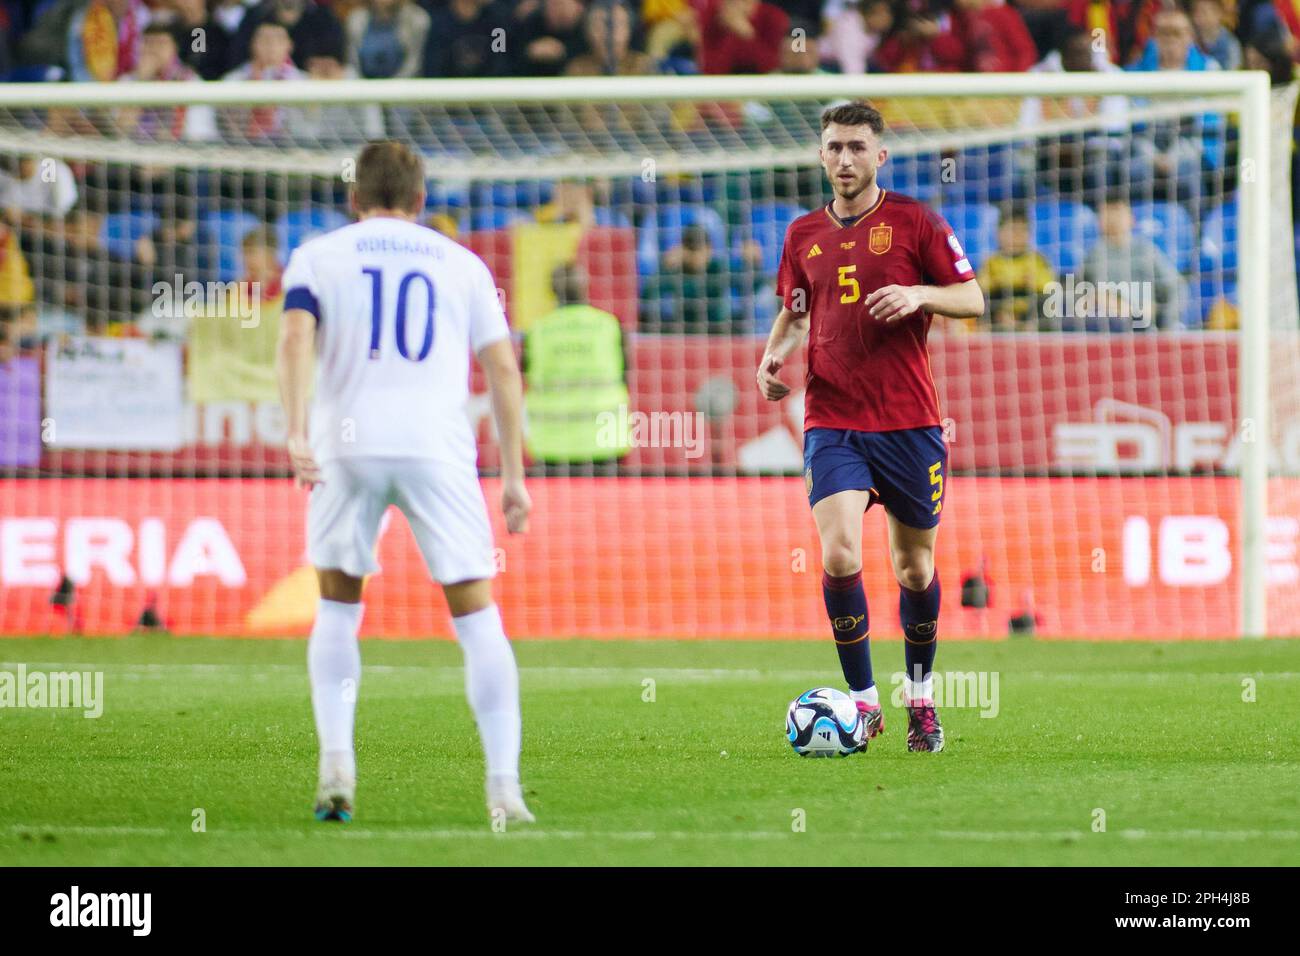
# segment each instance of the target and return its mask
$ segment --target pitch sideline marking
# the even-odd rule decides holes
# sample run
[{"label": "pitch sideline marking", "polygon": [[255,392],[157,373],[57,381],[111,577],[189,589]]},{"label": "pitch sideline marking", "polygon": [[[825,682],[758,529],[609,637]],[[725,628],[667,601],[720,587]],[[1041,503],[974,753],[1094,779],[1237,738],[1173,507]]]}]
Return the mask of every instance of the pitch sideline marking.
[{"label": "pitch sideline marking", "polygon": [[[420,829],[380,830],[346,827],[331,831],[337,836],[348,839],[421,840],[493,839],[650,841],[660,839],[681,841],[694,840],[732,840],[751,841],[792,839],[802,835],[783,831],[641,831],[517,829],[503,834],[486,829]],[[1152,830],[1132,828],[1114,831],[1109,835],[1132,841],[1205,841],[1238,842],[1261,839],[1295,841],[1300,839],[1300,830],[1208,830],[1200,829]],[[1103,842],[1105,835],[1084,830],[1025,831],[935,830],[930,835],[945,840],[983,842]],[[38,838],[47,834],[77,836],[185,836],[190,830],[157,827],[69,825],[45,826],[26,824],[15,824],[0,829],[2,833],[20,837],[25,834]],[[328,835],[322,830],[212,829],[201,835],[260,839],[309,838]],[[917,838],[914,832],[886,831],[861,834],[862,839],[889,842],[909,841]]]}]

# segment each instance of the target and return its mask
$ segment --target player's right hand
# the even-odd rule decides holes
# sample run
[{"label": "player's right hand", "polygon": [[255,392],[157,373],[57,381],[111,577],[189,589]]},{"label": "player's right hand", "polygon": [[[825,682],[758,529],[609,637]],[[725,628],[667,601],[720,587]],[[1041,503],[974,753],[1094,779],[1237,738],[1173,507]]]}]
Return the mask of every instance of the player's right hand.
[{"label": "player's right hand", "polygon": [[783,364],[781,360],[766,353],[760,363],[757,374],[757,382],[761,394],[769,401],[779,401],[788,395],[790,391],[790,387],[781,382],[777,376]]},{"label": "player's right hand", "polygon": [[512,534],[525,533],[528,529],[528,521],[532,506],[531,500],[522,480],[518,481],[508,481],[503,484],[502,495],[502,508],[508,531]]}]

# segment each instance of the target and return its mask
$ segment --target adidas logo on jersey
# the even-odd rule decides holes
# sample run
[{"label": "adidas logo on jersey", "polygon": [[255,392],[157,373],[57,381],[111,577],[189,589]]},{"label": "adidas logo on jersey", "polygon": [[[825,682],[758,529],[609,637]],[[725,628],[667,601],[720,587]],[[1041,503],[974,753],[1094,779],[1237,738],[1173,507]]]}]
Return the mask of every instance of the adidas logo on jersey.
[{"label": "adidas logo on jersey", "polygon": [[807,258],[811,258],[818,255],[822,255],[822,251],[818,244],[814,244],[807,254]]}]

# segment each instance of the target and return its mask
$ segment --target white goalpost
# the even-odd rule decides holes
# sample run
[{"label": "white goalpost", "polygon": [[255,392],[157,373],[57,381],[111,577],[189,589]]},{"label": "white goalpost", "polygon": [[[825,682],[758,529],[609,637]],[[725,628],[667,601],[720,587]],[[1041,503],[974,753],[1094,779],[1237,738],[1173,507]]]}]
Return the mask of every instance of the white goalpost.
[{"label": "white goalpost", "polygon": [[[540,513],[554,516],[527,542],[503,542],[501,583],[519,635],[747,636],[756,617],[776,637],[818,632],[801,556],[816,551],[801,491],[800,395],[780,408],[757,401],[752,371],[774,309],[774,263],[787,222],[829,198],[815,153],[822,108],[858,97],[880,105],[889,126],[881,184],[932,203],[951,223],[978,269],[1000,257],[1039,256],[1052,287],[1007,294],[982,322],[936,321],[931,347],[954,477],[939,558],[954,574],[944,628],[965,635],[1260,637],[1281,632],[1300,603],[1300,339],[1289,179],[1295,88],[1271,90],[1264,72],[1066,73],[0,85],[0,168],[13,178],[76,177],[75,204],[21,212],[0,245],[23,259],[33,291],[1,305],[25,369],[0,376],[0,416],[27,423],[0,433],[0,632],[52,630],[50,592],[72,589],[86,631],[120,633],[153,607],[172,630],[191,633],[289,633],[302,628],[312,583],[302,569],[302,502],[288,493],[265,357],[275,311],[275,268],[304,237],[347,221],[343,198],[356,150],[374,132],[410,141],[427,157],[429,223],[471,246],[493,267],[520,338],[556,305],[556,277],[576,268],[591,303],[618,318],[627,340],[627,427],[663,422],[611,456],[530,457]],[[415,594],[420,564],[400,528],[385,532],[368,629],[391,636],[439,633],[443,627]],[[1125,274],[1142,280],[1143,313],[1054,315],[1044,301]],[[266,290],[268,325],[246,328],[208,290],[250,278]],[[1159,276],[1118,268],[1114,222],[1121,204]],[[472,403],[487,482],[497,461],[482,396]],[[192,280],[195,308],[157,308],[159,282],[173,299]],[[1169,141],[1199,151],[1184,165],[1163,160]],[[885,569],[871,567],[867,593],[889,594]],[[1024,253],[1002,247],[1017,222],[1029,240]],[[151,435],[133,447],[122,437],[135,428]]]}]

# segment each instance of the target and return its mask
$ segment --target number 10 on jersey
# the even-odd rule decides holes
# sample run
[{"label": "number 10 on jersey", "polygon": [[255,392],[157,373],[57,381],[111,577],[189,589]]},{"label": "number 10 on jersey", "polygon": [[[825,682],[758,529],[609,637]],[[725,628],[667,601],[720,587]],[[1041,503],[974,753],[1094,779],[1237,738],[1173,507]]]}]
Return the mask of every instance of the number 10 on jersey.
[{"label": "number 10 on jersey", "polygon": [[[419,363],[428,357],[432,347],[434,334],[434,305],[435,299],[433,282],[427,274],[417,271],[405,273],[399,284],[396,306],[395,335],[397,351],[402,358]],[[411,283],[417,280],[423,282],[426,290],[427,313],[423,337],[418,353],[413,356],[409,353],[407,342],[407,298]],[[365,268],[362,272],[370,277],[372,298],[370,348],[369,355],[372,360],[379,359],[383,324],[383,293],[382,270],[375,268]]]}]

